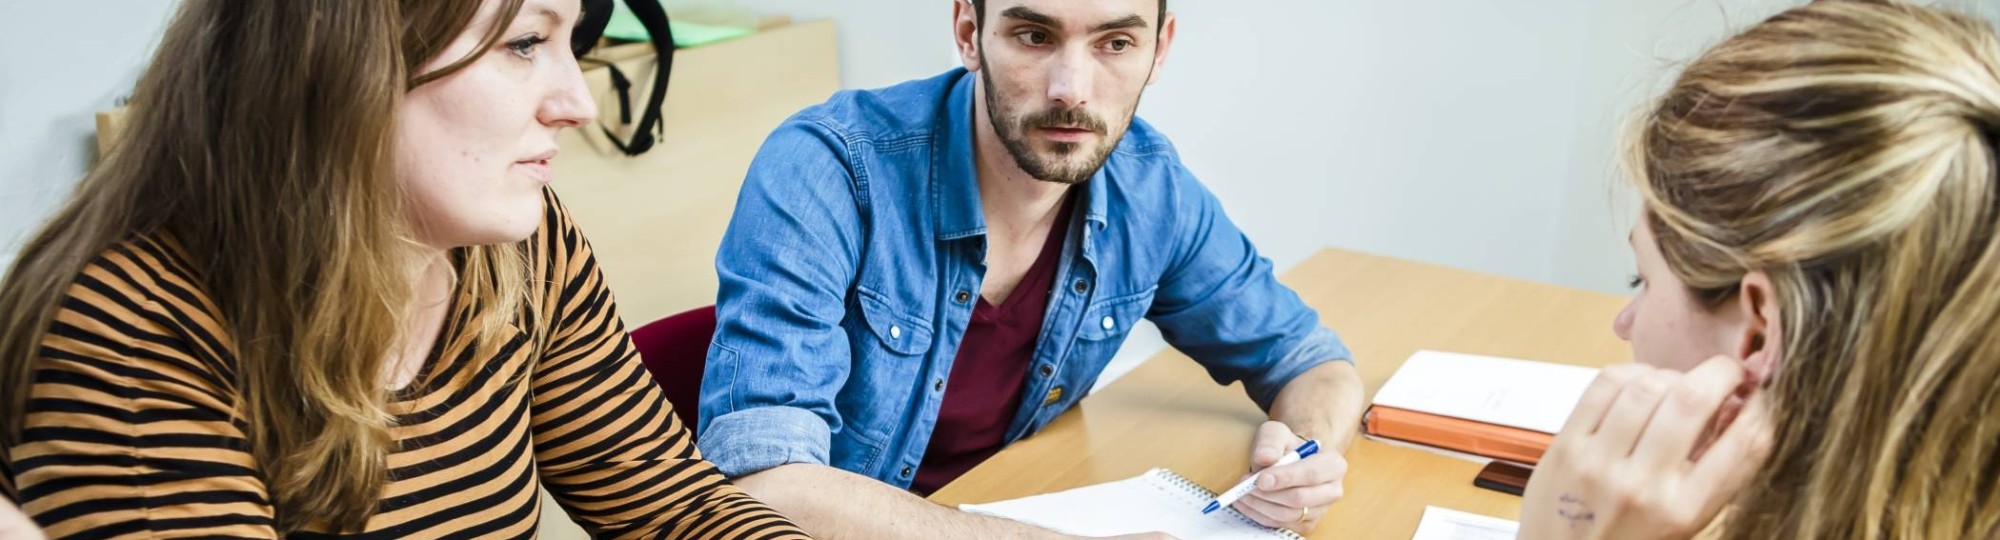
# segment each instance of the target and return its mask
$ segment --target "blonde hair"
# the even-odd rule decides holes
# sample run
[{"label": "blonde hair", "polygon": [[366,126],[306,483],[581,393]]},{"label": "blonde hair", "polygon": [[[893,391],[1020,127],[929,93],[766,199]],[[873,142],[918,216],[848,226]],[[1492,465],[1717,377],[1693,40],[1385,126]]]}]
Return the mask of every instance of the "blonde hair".
[{"label": "blonde hair", "polygon": [[1964,14],[1886,1],[1824,0],[1783,12],[1711,48],[1689,66],[1649,113],[1638,118],[1625,157],[1668,265],[1697,297],[1713,303],[1728,299],[1751,270],[1769,273],[1783,314],[1782,355],[1771,385],[1777,423],[1772,455],[1719,527],[1731,538],[1951,538],[2000,536],[2000,327],[2000,167],[1996,167],[1996,143],[2000,143],[2000,40],[1988,24]]},{"label": "blonde hair", "polygon": [[[133,93],[130,128],[57,213],[29,240],[0,290],[0,450],[18,443],[42,340],[76,276],[100,253],[135,235],[162,235],[180,244],[234,344],[240,412],[283,533],[320,520],[339,529],[359,528],[375,510],[388,475],[387,456],[394,448],[382,367],[403,339],[413,293],[408,271],[419,263],[404,193],[390,171],[394,111],[407,89],[459,70],[478,58],[478,52],[429,73],[413,74],[469,27],[483,0],[364,2],[345,0],[186,0]],[[528,292],[525,245],[463,247],[453,252],[460,288],[484,314],[474,326],[483,349],[498,347],[521,309],[538,310]],[[490,50],[507,24],[495,24],[474,51]],[[521,0],[500,1],[499,19],[509,21],[520,8]]]}]

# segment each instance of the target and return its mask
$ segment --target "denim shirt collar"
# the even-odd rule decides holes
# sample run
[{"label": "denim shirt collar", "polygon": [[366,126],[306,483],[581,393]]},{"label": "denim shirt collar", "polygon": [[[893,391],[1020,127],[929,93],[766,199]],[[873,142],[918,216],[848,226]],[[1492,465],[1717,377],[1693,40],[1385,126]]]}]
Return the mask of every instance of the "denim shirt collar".
[{"label": "denim shirt collar", "polygon": [[[985,235],[986,227],[979,192],[974,147],[975,135],[975,87],[981,77],[977,74],[959,68],[954,70],[957,80],[945,102],[946,114],[940,115],[941,123],[933,140],[932,156],[941,156],[941,160],[934,162],[932,180],[939,240],[953,240]],[[1100,167],[1084,185],[1084,217],[1094,230],[1102,230],[1107,224],[1107,167]]]}]

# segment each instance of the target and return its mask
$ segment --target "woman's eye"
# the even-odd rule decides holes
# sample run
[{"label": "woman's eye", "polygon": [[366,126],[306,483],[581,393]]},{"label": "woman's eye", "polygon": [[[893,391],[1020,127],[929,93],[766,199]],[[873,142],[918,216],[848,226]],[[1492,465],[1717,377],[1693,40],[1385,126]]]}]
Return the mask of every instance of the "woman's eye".
[{"label": "woman's eye", "polygon": [[531,35],[513,40],[506,43],[506,47],[512,52],[518,56],[525,58],[531,58],[540,46],[548,42],[548,38],[537,35]]}]

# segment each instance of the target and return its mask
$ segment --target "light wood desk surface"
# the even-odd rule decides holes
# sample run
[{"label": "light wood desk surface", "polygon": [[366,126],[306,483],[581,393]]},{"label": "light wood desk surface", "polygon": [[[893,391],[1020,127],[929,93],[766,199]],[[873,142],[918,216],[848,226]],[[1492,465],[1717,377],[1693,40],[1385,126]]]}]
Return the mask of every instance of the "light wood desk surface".
[{"label": "light wood desk surface", "polygon": [[[1329,248],[1284,274],[1281,279],[1320,313],[1324,325],[1339,332],[1354,353],[1370,397],[1408,356],[1421,348],[1595,366],[1631,361],[1628,347],[1611,333],[1611,321],[1624,304],[1622,297]],[[1240,385],[1218,386],[1187,356],[1170,350],[1152,358],[1057,420],[1042,432],[1014,444],[933,495],[930,500],[949,505],[1003,500],[1128,478],[1153,467],[1167,467],[1212,490],[1224,490],[1246,472],[1249,440],[1264,415],[1244,394]],[[1471,486],[1479,464],[1426,452],[1357,439],[1345,453],[1350,465],[1342,501],[1333,506],[1311,538],[1410,539],[1426,504],[1510,519],[1517,518],[1520,498]]]}]

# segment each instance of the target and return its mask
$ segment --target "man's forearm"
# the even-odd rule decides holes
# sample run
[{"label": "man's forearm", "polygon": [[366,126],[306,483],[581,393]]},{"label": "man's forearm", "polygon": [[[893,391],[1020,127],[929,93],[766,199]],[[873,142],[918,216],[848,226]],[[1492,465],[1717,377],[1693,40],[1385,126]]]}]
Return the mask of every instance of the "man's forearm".
[{"label": "man's forearm", "polygon": [[915,495],[872,479],[824,465],[790,464],[734,479],[740,488],[784,514],[816,538],[824,540],[864,539],[929,539],[944,538],[1053,539],[1066,538],[1056,533],[1008,520],[968,514],[932,503]]},{"label": "man's forearm", "polygon": [[1346,361],[1331,361],[1315,367],[1296,377],[1284,386],[1270,408],[1270,419],[1286,425],[1301,437],[1320,440],[1331,449],[1344,449],[1351,442],[1359,422],[1364,400],[1364,387],[1353,363]]}]

